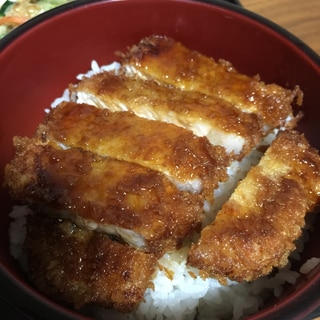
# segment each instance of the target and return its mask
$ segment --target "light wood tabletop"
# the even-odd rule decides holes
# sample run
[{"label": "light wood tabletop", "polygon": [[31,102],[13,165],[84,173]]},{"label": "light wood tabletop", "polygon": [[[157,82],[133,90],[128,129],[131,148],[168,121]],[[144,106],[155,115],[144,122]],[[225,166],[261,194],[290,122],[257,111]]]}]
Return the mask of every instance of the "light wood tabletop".
[{"label": "light wood tabletop", "polygon": [[290,32],[307,44],[313,50],[320,55],[320,0],[240,0],[241,5],[245,8],[266,18],[276,23]]}]

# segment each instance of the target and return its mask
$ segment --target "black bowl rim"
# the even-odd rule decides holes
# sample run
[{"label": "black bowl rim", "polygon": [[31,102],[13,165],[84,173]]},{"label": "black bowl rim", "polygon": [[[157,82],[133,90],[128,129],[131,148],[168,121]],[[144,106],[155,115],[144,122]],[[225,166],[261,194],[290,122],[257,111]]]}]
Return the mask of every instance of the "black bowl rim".
[{"label": "black bowl rim", "polygon": [[[38,305],[48,299],[38,294],[33,288],[28,289],[19,283],[17,284],[8,270],[0,262],[0,275],[1,283],[5,282],[5,285],[12,289],[8,291],[6,302],[12,305],[17,296],[17,292],[22,295],[14,307],[21,311],[21,316],[25,315],[25,317],[35,319],[41,319],[45,313],[47,319],[74,319],[74,312],[65,309],[59,305],[57,305],[57,310],[52,309],[51,304],[56,305],[55,303],[50,301],[47,305]],[[285,304],[278,309],[276,314],[271,314],[270,310],[276,306],[265,308],[266,317],[258,317],[257,319],[271,320],[292,319],[301,319],[302,314],[305,319],[311,319],[317,315],[320,316],[320,273],[311,282],[301,295],[297,291],[293,295],[297,302],[294,306]],[[308,57],[314,63],[320,67],[320,56],[303,41],[279,25],[260,15],[243,8],[240,1],[235,0],[234,4],[221,0],[166,0],[164,1],[183,2],[197,2],[209,5],[215,5],[241,14],[261,24],[274,31],[289,41]],[[76,8],[100,2],[116,2],[120,0],[78,0],[67,3],[43,13],[33,18],[11,31],[10,33],[0,40],[0,53],[20,36],[37,25],[55,16]],[[33,295],[41,297],[41,301],[34,297]],[[87,319],[84,315],[80,319]]]}]

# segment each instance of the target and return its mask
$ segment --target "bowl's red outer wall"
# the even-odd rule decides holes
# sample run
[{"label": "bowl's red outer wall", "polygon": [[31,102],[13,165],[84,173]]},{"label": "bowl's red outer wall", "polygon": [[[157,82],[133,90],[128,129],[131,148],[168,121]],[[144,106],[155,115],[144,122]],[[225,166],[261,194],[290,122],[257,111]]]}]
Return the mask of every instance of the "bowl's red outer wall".
[{"label": "bowl's red outer wall", "polygon": [[[290,89],[299,84],[304,93],[304,101],[303,112],[306,114],[299,127],[306,135],[314,147],[320,149],[319,127],[320,111],[320,73],[319,60],[315,59],[312,52],[301,50],[301,44],[296,45],[294,39],[262,19],[239,8],[232,9],[232,5],[210,4],[189,1],[145,0],[129,0],[127,1],[107,1],[93,2],[83,5],[69,5],[64,7],[72,10],[60,9],[37,19],[12,33],[11,39],[0,43],[0,86],[1,90],[0,145],[1,154],[0,163],[2,185],[4,165],[13,157],[12,140],[13,135],[31,135],[44,115],[44,109],[50,105],[54,98],[61,95],[70,82],[74,82],[76,75],[89,69],[91,60],[96,59],[100,65],[109,63],[116,60],[115,52],[124,50],[146,36],[153,34],[167,35],[174,38],[190,48],[217,59],[221,58],[231,61],[238,70],[249,75],[259,74],[265,82],[275,82]],[[290,293],[250,319],[270,319],[286,310],[295,310],[296,303],[306,303],[306,308],[296,313],[297,319],[301,319],[319,305],[320,296],[314,297],[319,291],[320,268],[318,268],[294,288],[290,288]],[[2,273],[17,281],[19,289],[32,295],[46,306],[57,308],[61,312],[75,316],[73,312],[64,310],[35,292],[27,283],[16,264],[9,255],[8,242],[9,213],[11,204],[5,191],[1,188],[0,260]],[[313,256],[320,256],[319,241],[319,222],[305,251],[304,259]],[[313,301],[308,304],[308,292],[312,293]]]}]

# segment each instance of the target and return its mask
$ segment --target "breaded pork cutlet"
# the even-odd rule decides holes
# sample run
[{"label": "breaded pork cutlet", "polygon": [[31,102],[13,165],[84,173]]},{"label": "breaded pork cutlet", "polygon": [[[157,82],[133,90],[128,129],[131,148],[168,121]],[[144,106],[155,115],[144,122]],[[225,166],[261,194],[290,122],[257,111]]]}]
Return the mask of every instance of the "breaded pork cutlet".
[{"label": "breaded pork cutlet", "polygon": [[199,231],[203,217],[203,196],[178,190],[165,176],[158,172],[136,164],[96,155],[88,151],[76,148],[64,150],[54,148],[50,145],[42,145],[37,139],[21,138],[15,138],[16,157],[5,167],[5,183],[9,190],[13,199],[34,205],[47,213],[70,219],[81,227],[119,236],[125,241],[142,250],[150,252],[155,252],[160,255],[166,250],[177,247],[183,239],[192,235],[195,231]]},{"label": "breaded pork cutlet", "polygon": [[212,146],[205,137],[197,137],[190,131],[177,126],[158,121],[153,121],[138,117],[130,112],[111,112],[105,109],[100,109],[90,105],[70,102],[64,102],[49,113],[44,123],[38,130],[38,136],[44,141],[55,142],[63,148],[78,147],[102,156],[108,156],[122,160],[136,163],[165,174],[180,189],[198,193],[203,192],[208,200],[212,200],[214,189],[218,188],[218,183],[227,179],[226,169],[229,164],[229,159],[224,148]]},{"label": "breaded pork cutlet", "polygon": [[72,97],[76,97],[76,102],[91,104],[101,108],[106,108],[112,111],[130,111],[141,117],[173,124],[192,131],[196,135],[200,137],[206,136],[211,144],[224,147],[228,153],[237,158],[241,158],[250,151],[260,140],[263,135],[262,125],[256,115],[242,112],[227,102],[219,98],[196,92],[185,92],[178,88],[157,83],[151,79],[146,80],[136,77],[115,74],[111,72],[104,72],[93,75],[89,78],[85,78],[76,85],[70,88],[72,92]]},{"label": "breaded pork cutlet", "polygon": [[296,132],[282,132],[275,140],[257,166],[251,169],[246,178],[242,180],[230,198],[223,206],[213,222],[202,230],[199,242],[193,245],[189,253],[188,260],[189,264],[204,271],[208,276],[218,278],[222,283],[228,279],[239,281],[251,281],[261,276],[269,274],[274,268],[281,268],[287,264],[289,255],[295,248],[295,242],[301,234],[305,223],[305,215],[318,204],[320,197],[320,158],[316,150],[310,147],[304,137]]},{"label": "breaded pork cutlet", "polygon": [[71,305],[77,309],[85,305],[93,304],[108,308],[114,308],[123,312],[129,312],[135,310],[143,299],[144,293],[151,281],[157,261],[154,255],[142,252],[122,243],[112,240],[106,235],[97,232],[79,228],[69,220],[62,220],[42,214],[32,214],[27,216],[26,230],[26,236],[24,247],[27,260],[29,275],[37,288],[52,299],[65,305]]},{"label": "breaded pork cutlet", "polygon": [[266,84],[257,77],[250,77],[240,73],[228,62],[222,60],[217,61],[198,52],[185,47],[180,43],[169,37],[154,35],[141,40],[139,44],[135,45],[128,49],[128,52],[119,54],[121,58],[120,62],[129,74],[135,74],[144,79],[152,79],[165,84],[171,85],[184,91],[195,91],[200,92],[206,95],[212,95],[225,101],[244,112],[256,114],[267,128],[283,127],[289,125],[288,119],[289,115],[293,121],[291,125],[295,124],[291,106],[295,101],[299,106],[302,102],[302,93],[298,87],[292,90],[288,90],[275,84]]}]

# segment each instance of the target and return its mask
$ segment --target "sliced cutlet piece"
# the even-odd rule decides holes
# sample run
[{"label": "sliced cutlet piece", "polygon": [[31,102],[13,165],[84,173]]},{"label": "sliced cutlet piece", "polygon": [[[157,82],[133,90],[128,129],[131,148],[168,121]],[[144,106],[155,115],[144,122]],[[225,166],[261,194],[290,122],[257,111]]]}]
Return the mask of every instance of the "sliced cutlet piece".
[{"label": "sliced cutlet piece", "polygon": [[64,102],[49,113],[44,124],[38,129],[38,135],[43,139],[56,142],[64,148],[76,147],[84,149],[103,156],[110,156],[118,159],[136,163],[161,172],[167,176],[179,189],[198,193],[203,192],[208,200],[212,200],[214,191],[220,182],[227,179],[226,169],[229,164],[229,159],[223,147],[211,145],[205,137],[197,137],[190,131],[174,125],[138,117],[130,112],[111,112],[105,109],[100,109],[90,105],[71,102]]},{"label": "sliced cutlet piece", "polygon": [[202,270],[211,277],[218,278],[221,282],[225,282],[227,278],[238,281],[250,281],[270,273],[273,268],[281,268],[287,264],[289,255],[295,248],[295,242],[299,237],[305,224],[305,215],[318,204],[320,195],[320,158],[317,151],[310,146],[303,136],[295,132],[281,132],[263,157],[258,165],[250,170],[246,178],[242,180],[230,198],[223,206],[212,223],[202,230],[199,242],[193,245],[189,253],[188,260],[189,264]]},{"label": "sliced cutlet piece", "polygon": [[242,112],[227,102],[219,98],[202,94],[197,92],[186,92],[171,86],[161,85],[154,81],[114,74],[110,72],[103,72],[84,79],[77,85],[71,87],[72,95],[78,103],[85,103],[94,105],[100,108],[106,108],[112,111],[131,111],[140,117],[170,123],[192,131],[196,135],[200,137],[206,136],[211,144],[224,147],[228,153],[237,158],[241,158],[250,151],[260,140],[263,135],[261,123],[256,115]]},{"label": "sliced cutlet piece", "polygon": [[136,164],[105,157],[98,156],[88,151],[76,148],[64,150],[54,148],[50,145],[41,145],[38,140],[33,139],[16,137],[14,142],[16,150],[15,158],[5,167],[5,184],[8,188],[13,199],[32,204],[42,209],[47,213],[70,219],[81,227],[119,236],[122,240],[142,250],[161,254],[165,250],[179,246],[183,239],[192,235],[195,231],[199,231],[203,217],[203,196],[178,190],[165,176],[158,172]]},{"label": "sliced cutlet piece", "polygon": [[26,235],[24,246],[30,279],[40,291],[59,303],[71,305],[77,309],[87,305],[93,304],[108,308],[114,308],[123,312],[129,312],[135,310],[143,299],[144,293],[150,284],[155,268],[157,260],[153,254],[148,254],[135,249],[128,245],[111,240],[108,236],[97,232],[81,229],[68,220],[62,220],[42,214],[31,214],[27,216]]},{"label": "sliced cutlet piece", "polygon": [[288,90],[275,84],[266,84],[258,79],[260,77],[250,77],[240,73],[228,62],[222,60],[217,61],[198,52],[187,48],[180,43],[168,37],[156,35],[142,39],[140,43],[129,48],[127,53],[120,55],[122,58],[120,62],[129,74],[136,74],[145,79],[151,79],[168,84],[187,91],[198,91],[208,95],[213,95],[227,101],[244,112],[249,112],[257,115],[262,118],[266,131],[270,128],[289,126],[295,125],[295,120],[292,113],[292,105],[294,101],[301,105],[302,94],[298,87],[292,90]]}]

